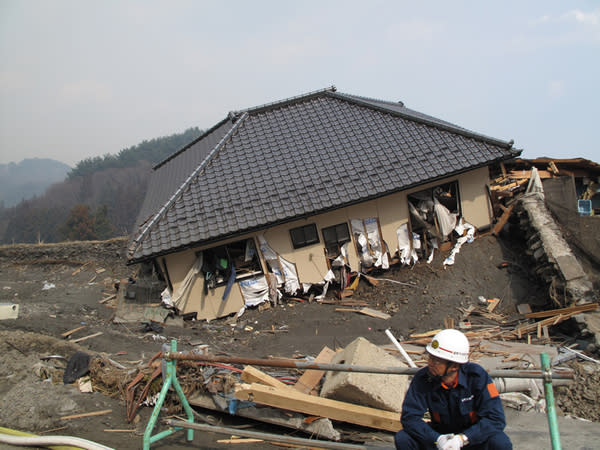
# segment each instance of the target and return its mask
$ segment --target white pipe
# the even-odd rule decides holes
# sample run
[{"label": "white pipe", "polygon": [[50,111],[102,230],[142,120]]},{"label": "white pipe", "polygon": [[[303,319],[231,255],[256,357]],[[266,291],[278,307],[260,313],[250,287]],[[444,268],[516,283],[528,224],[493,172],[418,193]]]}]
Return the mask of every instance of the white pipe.
[{"label": "white pipe", "polygon": [[400,352],[404,358],[408,363],[410,367],[416,368],[417,367],[410,357],[402,347],[390,331],[389,329],[386,329],[385,332],[388,337]]},{"label": "white pipe", "polygon": [[0,433],[0,442],[3,443],[18,446],[40,446],[44,447],[61,445],[78,447],[87,450],[115,450],[110,447],[80,438],[68,436],[16,436]]}]

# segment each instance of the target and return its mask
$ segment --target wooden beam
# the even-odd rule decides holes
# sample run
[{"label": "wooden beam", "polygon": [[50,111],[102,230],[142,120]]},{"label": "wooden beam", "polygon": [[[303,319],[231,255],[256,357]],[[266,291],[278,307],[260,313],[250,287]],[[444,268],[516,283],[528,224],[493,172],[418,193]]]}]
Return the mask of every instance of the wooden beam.
[{"label": "wooden beam", "polygon": [[598,307],[598,303],[591,303],[582,305],[563,308],[544,311],[528,313],[524,315],[527,318],[542,318],[555,316],[561,314],[566,314],[574,312],[584,312],[596,310]]},{"label": "wooden beam", "polygon": [[240,378],[248,383],[258,383],[269,386],[286,389],[291,387],[273,377],[267,374],[252,366],[246,366],[243,371]]},{"label": "wooden beam", "polygon": [[518,327],[514,330],[519,338],[524,334],[533,332],[537,330],[541,330],[541,327],[548,326],[553,326],[568,319],[572,316],[578,313],[577,311],[565,314],[559,314],[540,321],[532,324],[528,324],[523,326]]},{"label": "wooden beam", "polygon": [[499,233],[507,222],[514,208],[514,204],[512,205],[511,205],[505,210],[496,224],[493,228],[493,234],[496,235]]},{"label": "wooden beam", "polygon": [[235,397],[240,400],[250,401],[270,406],[322,417],[363,426],[395,432],[401,430],[400,413],[381,410],[329,399],[304,394],[291,389],[282,389],[256,384],[249,385],[237,385],[235,393]]},{"label": "wooden beam", "polygon": [[[309,394],[318,384],[325,373],[323,370],[306,370],[293,386],[296,390],[305,394]],[[315,363],[330,363],[333,357],[336,353],[335,351],[326,346],[325,346],[314,360]]]}]

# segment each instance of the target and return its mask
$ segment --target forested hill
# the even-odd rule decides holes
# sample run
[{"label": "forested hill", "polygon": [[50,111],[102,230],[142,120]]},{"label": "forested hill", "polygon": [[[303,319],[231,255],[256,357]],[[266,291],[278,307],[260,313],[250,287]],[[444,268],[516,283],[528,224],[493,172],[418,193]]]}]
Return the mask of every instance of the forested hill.
[{"label": "forested hill", "polygon": [[148,140],[119,152],[82,160],[67,174],[64,181],[53,184],[42,194],[31,199],[25,200],[10,208],[0,205],[0,243],[5,244],[17,243],[59,242],[63,241],[107,239],[114,237],[127,235],[131,232],[139,210],[144,199],[151,168],[201,135],[203,130],[195,127],[178,134]]}]

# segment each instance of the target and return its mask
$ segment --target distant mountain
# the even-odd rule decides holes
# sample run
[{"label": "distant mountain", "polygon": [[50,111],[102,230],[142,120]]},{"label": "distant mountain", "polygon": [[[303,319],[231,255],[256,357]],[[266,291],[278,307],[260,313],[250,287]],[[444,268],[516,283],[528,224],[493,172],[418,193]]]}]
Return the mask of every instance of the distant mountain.
[{"label": "distant mountain", "polygon": [[43,194],[49,186],[55,183],[63,181],[71,169],[71,167],[61,162],[52,159],[38,158],[24,159],[18,163],[0,164],[0,206],[11,207],[26,199]]}]

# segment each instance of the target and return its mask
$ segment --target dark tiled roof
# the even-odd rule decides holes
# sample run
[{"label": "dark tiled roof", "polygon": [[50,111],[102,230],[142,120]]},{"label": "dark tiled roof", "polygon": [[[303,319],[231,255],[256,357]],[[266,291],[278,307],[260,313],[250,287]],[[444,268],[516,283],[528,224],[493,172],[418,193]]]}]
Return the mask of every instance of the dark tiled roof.
[{"label": "dark tiled roof", "polygon": [[476,134],[457,126],[408,109],[402,105],[324,90],[232,114],[210,132],[156,168],[130,249],[129,260],[134,262],[180,249],[365,201],[515,156],[518,152],[511,149],[511,143]]}]

